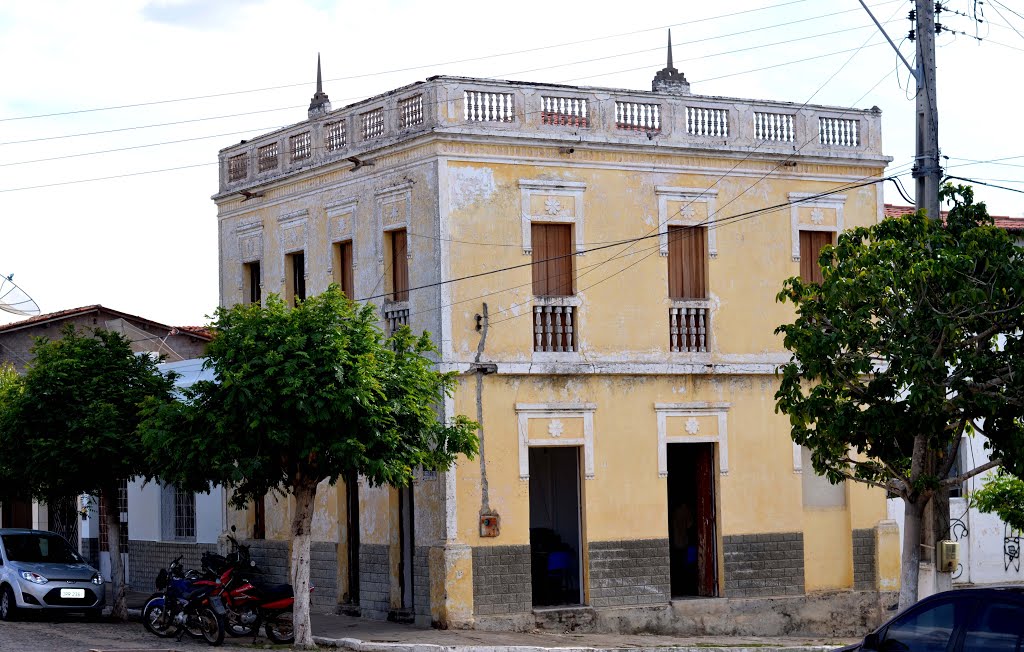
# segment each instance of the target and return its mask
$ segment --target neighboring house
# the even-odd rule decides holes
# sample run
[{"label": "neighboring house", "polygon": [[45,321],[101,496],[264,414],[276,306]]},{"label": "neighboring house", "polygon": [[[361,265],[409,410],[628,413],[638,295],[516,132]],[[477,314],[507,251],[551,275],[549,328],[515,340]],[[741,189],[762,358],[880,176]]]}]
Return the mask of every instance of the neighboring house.
[{"label": "neighboring house", "polygon": [[[969,504],[969,494],[983,486],[994,471],[990,471],[970,479],[964,486],[955,488],[950,492],[949,539],[960,542],[960,564],[952,576],[953,586],[982,585],[998,585],[1024,582],[1024,573],[1021,568],[1021,549],[1022,533],[1014,530],[995,515],[981,512]],[[957,469],[972,469],[991,460],[985,447],[986,439],[982,434],[962,439]],[[1020,244],[1024,244],[1024,217],[993,216],[995,226],[1004,229]],[[934,592],[934,566],[929,562],[922,562],[919,595],[923,597]],[[902,530],[905,506],[901,498],[889,499],[888,512]],[[915,211],[914,207],[885,204],[885,216],[899,216]]]},{"label": "neighboring house", "polygon": [[[791,441],[787,417],[775,413],[776,368],[790,358],[773,329],[793,317],[792,308],[774,301],[785,277],[818,278],[817,253],[846,227],[874,225],[883,215],[881,181],[888,159],[882,152],[879,111],[694,95],[670,59],[649,92],[438,76],[333,111],[319,87],[305,121],[221,150],[218,205],[221,304],[256,303],[275,292],[291,303],[337,282],[350,297],[377,304],[385,331],[404,325],[434,334],[441,369],[463,373],[459,390],[441,407],[444,418],[461,413],[482,423],[481,456],[401,490],[341,483],[318,492],[312,561],[315,607],[459,627],[649,629],[694,634],[812,632],[852,635],[877,621],[898,585],[899,544],[882,492],[859,485],[833,487],[811,471],[805,453]],[[229,522],[262,541],[260,554],[287,571],[289,503],[268,498],[244,512],[229,511]]]},{"label": "neighboring house", "polygon": [[[37,338],[59,338],[64,327],[69,324],[80,330],[101,329],[119,332],[129,339],[135,352],[162,355],[168,361],[190,361],[203,355],[213,335],[203,327],[174,327],[99,305],[93,305],[36,316],[0,326],[0,363],[10,362],[22,373],[31,361],[31,350]],[[109,560],[106,552],[105,531],[96,501],[85,498],[69,496],[56,499],[49,504],[0,497],[0,527],[30,527],[53,530],[61,533],[73,543],[79,544],[82,553],[100,567],[105,576],[109,576]],[[129,551],[127,544],[134,534],[128,499],[128,483],[125,481],[121,509],[122,522],[128,526],[122,529],[122,550]],[[87,511],[88,517],[80,517],[80,511]],[[130,571],[131,561],[126,553]]]},{"label": "neighboring house", "polygon": [[[218,539],[226,530],[225,513],[226,496],[222,487],[213,487],[209,493],[190,493],[160,482],[145,482],[135,479],[128,482],[126,487],[127,519],[131,526],[128,538],[128,583],[135,590],[150,590],[157,573],[176,557],[181,556],[187,568],[198,568],[202,551],[217,552]],[[212,370],[202,368],[206,359],[190,359],[158,365],[163,373],[174,372],[178,375],[176,386],[180,389],[188,387],[199,380],[212,380]]]}]

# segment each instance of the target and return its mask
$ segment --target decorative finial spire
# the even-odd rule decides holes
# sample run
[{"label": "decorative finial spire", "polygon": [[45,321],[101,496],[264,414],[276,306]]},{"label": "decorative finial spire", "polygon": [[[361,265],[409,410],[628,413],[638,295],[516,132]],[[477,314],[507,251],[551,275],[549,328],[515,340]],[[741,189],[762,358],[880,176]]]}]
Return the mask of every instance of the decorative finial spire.
[{"label": "decorative finial spire", "polygon": [[[667,65],[666,69],[671,70],[675,70],[673,66],[672,44],[671,29],[668,29],[668,35],[667,58]],[[319,61],[318,63],[318,80],[319,78]]]},{"label": "decorative finial spire", "polygon": [[668,33],[667,60],[667,67],[657,73],[652,83],[652,90],[656,92],[662,92],[682,95],[689,94],[690,90],[689,83],[685,80],[685,75],[677,70],[673,64],[671,29]]},{"label": "decorative finial spire", "polygon": [[320,55],[318,52],[317,65],[317,74],[316,91],[311,101],[308,111],[309,118],[325,114],[331,110],[331,105],[328,96],[323,92],[322,85],[322,80]]}]

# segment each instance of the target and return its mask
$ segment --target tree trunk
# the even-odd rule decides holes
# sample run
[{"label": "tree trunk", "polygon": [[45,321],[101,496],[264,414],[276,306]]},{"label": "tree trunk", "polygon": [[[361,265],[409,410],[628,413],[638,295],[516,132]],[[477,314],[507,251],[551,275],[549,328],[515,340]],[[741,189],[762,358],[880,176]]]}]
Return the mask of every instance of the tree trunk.
[{"label": "tree trunk", "polygon": [[124,569],[120,546],[121,525],[117,483],[104,488],[101,492],[101,499],[103,503],[107,535],[107,546],[110,562],[111,585],[112,589],[108,601],[112,608],[111,618],[115,620],[127,620],[127,615]]},{"label": "tree trunk", "polygon": [[295,635],[294,648],[311,649],[315,647],[312,636],[310,613],[310,560],[311,548],[310,534],[312,517],[315,505],[316,485],[315,481],[304,480],[296,483],[293,488],[295,499],[295,511],[292,522],[291,574],[294,593],[293,619]]},{"label": "tree trunk", "polygon": [[903,534],[903,547],[901,565],[901,584],[898,607],[901,612],[918,600],[918,592],[921,551],[922,518],[924,509],[923,499],[919,497],[914,503],[904,497],[905,508]]}]

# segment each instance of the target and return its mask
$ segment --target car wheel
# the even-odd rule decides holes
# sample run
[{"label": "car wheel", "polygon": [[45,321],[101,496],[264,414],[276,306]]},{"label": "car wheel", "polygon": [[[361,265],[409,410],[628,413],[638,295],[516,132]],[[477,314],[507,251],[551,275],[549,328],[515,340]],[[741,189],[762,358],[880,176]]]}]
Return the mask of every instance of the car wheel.
[{"label": "car wheel", "polygon": [[15,620],[17,615],[17,609],[15,597],[10,586],[4,585],[0,591],[0,620],[9,622]]}]

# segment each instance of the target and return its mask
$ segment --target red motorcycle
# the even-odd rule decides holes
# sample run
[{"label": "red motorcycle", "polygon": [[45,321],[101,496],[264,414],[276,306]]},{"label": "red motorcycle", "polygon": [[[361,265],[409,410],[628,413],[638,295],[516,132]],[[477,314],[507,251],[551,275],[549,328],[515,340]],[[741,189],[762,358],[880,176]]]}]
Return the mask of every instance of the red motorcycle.
[{"label": "red motorcycle", "polygon": [[236,549],[226,557],[205,552],[201,561],[208,577],[200,582],[211,585],[211,595],[220,596],[226,608],[225,631],[233,636],[256,635],[262,625],[268,638],[277,644],[290,644],[294,642],[293,614],[294,595],[292,586],[288,584],[265,584],[251,579],[249,573],[260,571],[250,557],[248,547],[238,543],[230,534],[229,539]]}]

